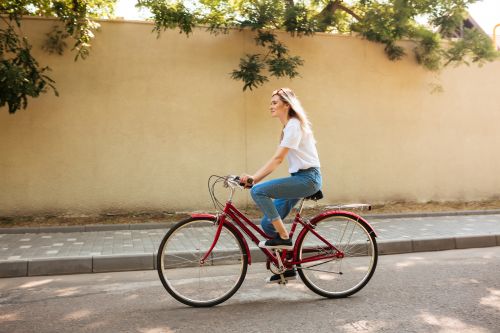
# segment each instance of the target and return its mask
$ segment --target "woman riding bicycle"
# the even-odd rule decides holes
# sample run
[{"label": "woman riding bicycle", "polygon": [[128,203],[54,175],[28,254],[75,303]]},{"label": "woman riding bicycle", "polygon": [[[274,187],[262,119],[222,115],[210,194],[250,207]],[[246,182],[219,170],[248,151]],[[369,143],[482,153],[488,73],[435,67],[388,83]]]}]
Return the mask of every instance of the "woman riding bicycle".
[{"label": "woman riding bicycle", "polygon": [[[267,280],[271,283],[280,282],[296,278],[297,273],[305,285],[316,294],[329,298],[343,298],[355,294],[363,288],[373,276],[378,261],[378,251],[375,231],[364,218],[344,208],[360,208],[365,205],[341,205],[330,207],[309,219],[303,219],[300,214],[306,197],[319,198],[321,185],[320,165],[310,124],[296,96],[290,89],[283,88],[273,92],[270,107],[271,115],[279,119],[283,126],[279,147],[271,159],[252,175],[221,177],[213,174],[209,179],[208,187],[217,214],[196,213],[173,226],[163,238],[159,246],[156,264],[162,284],[172,297],[185,304],[197,307],[207,307],[219,304],[229,299],[242,285],[253,256],[246,239],[259,246],[267,261],[267,267],[274,275]],[[261,230],[233,205],[232,201],[235,190],[244,185],[248,187],[255,183],[250,193],[264,213]],[[261,182],[275,170],[286,157],[289,163],[290,177]],[[300,200],[300,204],[289,234],[283,224],[283,220]],[[218,183],[229,190],[229,196],[224,206],[215,196],[215,187]],[[294,247],[291,239],[296,234]],[[258,243],[263,237],[269,240]]]},{"label": "woman riding bicycle", "polygon": [[[270,106],[271,116],[279,119],[283,126],[280,144],[277,150],[270,160],[252,175],[245,174],[240,177],[243,184],[247,184],[249,179],[253,179],[254,186],[251,190],[252,197],[264,214],[261,224],[264,231],[273,238],[260,243],[259,247],[271,249],[293,249],[292,241],[284,225],[283,220],[300,199],[312,195],[320,190],[322,182],[320,170],[320,163],[310,122],[296,95],[287,87],[273,91]],[[260,182],[275,170],[286,157],[289,165],[290,177],[275,179],[264,182]],[[294,270],[289,270],[283,275],[288,279],[294,279],[296,274]],[[279,282],[280,275],[274,275],[267,282]]]}]

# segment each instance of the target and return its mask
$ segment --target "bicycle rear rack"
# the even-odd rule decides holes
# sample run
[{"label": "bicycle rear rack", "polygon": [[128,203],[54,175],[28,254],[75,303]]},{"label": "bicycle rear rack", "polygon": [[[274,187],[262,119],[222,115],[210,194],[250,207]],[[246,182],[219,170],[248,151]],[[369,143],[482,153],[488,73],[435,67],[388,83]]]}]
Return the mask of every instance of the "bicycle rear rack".
[{"label": "bicycle rear rack", "polygon": [[328,206],[324,207],[327,209],[338,210],[355,210],[353,209],[362,210],[371,210],[371,205],[367,204],[358,203],[354,203],[352,204],[343,204]]}]

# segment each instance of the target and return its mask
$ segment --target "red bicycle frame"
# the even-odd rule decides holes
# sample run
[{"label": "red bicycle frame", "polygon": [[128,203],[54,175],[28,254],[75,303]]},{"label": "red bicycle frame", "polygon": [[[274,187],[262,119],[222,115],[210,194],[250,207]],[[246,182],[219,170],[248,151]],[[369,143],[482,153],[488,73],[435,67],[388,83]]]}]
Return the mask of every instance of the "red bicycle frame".
[{"label": "red bicycle frame", "polygon": [[[251,263],[249,250],[244,237],[234,225],[235,223],[257,246],[260,241],[254,232],[256,232],[266,239],[272,239],[253,223],[233,205],[231,201],[227,201],[223,213],[219,215],[215,222],[219,224],[212,245],[200,261],[200,265],[204,263],[217,243],[219,239],[223,225],[230,225],[244,241],[247,253],[249,257],[249,264]],[[345,254],[333,245],[327,240],[316,232],[313,226],[308,222],[304,222],[301,217],[299,209],[292,224],[292,227],[288,237],[292,238],[298,224],[300,223],[303,227],[301,234],[299,236],[305,233],[305,229],[309,230],[314,235],[325,244],[324,248],[331,252],[328,254],[322,254],[305,258],[297,261],[293,259],[287,261],[287,250],[283,250],[280,258],[276,257],[271,251],[265,248],[259,248],[275,266],[282,262],[286,268],[290,268],[291,266],[316,261],[321,259],[342,258]],[[293,258],[297,258],[298,247],[294,247]],[[214,215],[206,215],[211,217],[214,218]],[[249,225],[253,231],[246,226]],[[315,247],[316,251],[319,248]]]}]

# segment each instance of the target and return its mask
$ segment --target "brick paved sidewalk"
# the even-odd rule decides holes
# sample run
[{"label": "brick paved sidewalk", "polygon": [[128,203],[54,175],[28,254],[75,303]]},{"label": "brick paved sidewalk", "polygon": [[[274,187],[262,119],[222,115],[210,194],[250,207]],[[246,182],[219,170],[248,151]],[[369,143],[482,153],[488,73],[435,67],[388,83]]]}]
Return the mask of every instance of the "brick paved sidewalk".
[{"label": "brick paved sidewalk", "polygon": [[[12,234],[0,233],[0,277],[78,273],[154,269],[157,248],[168,228],[158,229],[92,231]],[[378,240],[380,254],[402,253],[491,246],[500,246],[500,214],[486,214],[482,215],[408,217],[392,218],[370,217],[369,221],[379,234]],[[254,261],[263,258],[254,244],[249,241]],[[150,228],[155,225],[144,226]]]}]

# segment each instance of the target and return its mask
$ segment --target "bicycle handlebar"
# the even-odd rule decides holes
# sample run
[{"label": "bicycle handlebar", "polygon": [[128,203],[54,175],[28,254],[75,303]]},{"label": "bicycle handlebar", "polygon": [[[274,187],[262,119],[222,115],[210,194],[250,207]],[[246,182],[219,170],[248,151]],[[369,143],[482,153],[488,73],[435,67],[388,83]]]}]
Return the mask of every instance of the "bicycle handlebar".
[{"label": "bicycle handlebar", "polygon": [[227,176],[226,179],[227,182],[232,184],[237,185],[244,188],[251,188],[253,185],[253,178],[249,178],[247,179],[247,183],[241,183],[240,178],[239,176]]}]

